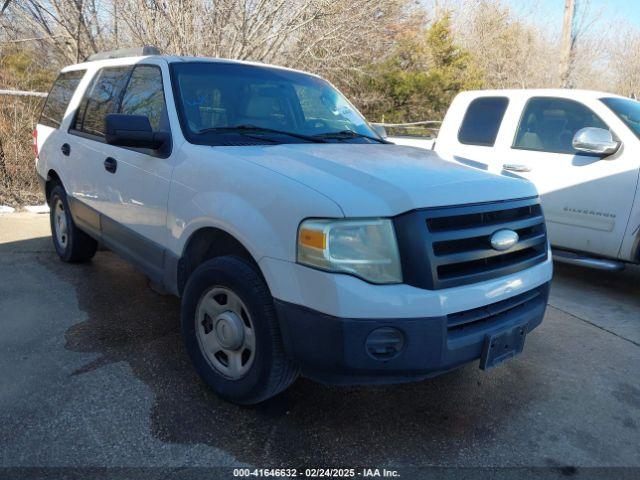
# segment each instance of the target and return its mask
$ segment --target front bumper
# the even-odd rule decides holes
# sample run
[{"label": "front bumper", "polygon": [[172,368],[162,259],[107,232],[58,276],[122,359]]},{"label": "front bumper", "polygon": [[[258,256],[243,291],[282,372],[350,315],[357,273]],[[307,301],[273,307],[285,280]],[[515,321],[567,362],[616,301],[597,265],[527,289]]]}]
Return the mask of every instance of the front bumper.
[{"label": "front bumper", "polygon": [[[276,300],[276,306],[286,351],[291,358],[300,364],[303,374],[321,382],[336,384],[358,384],[393,383],[423,379],[434,376],[480,358],[486,336],[526,322],[528,332],[532,330],[541,323],[546,308],[549,292],[549,283],[544,283],[535,289],[489,305],[443,316],[415,318],[342,318],[329,315],[292,303]],[[404,339],[403,347],[395,357],[388,359],[377,359],[367,350],[367,340],[371,332],[382,327],[391,327],[400,331]]]},{"label": "front bumper", "polygon": [[261,258],[259,265],[274,298],[287,303],[304,306],[332,317],[358,319],[417,318],[444,316],[453,312],[458,312],[497,302],[504,299],[533,289],[552,279],[552,262],[550,254],[547,261],[523,271],[502,277],[472,284],[437,290],[428,290],[404,284],[380,285],[371,284],[353,276],[322,271],[307,267],[293,262],[267,257]]}]

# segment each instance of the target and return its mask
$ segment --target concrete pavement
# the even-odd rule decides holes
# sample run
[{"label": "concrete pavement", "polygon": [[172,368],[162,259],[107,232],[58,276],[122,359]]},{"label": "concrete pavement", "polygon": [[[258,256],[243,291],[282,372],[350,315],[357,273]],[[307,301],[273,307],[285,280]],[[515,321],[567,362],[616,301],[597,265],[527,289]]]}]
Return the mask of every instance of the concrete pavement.
[{"label": "concrete pavement", "polygon": [[622,273],[602,273],[557,264],[549,310],[542,326],[530,334],[522,356],[486,373],[475,364],[426,382],[395,386],[359,388],[326,387],[300,378],[289,391],[256,408],[238,408],[219,399],[195,376],[179,334],[179,299],[154,293],[143,276],[111,252],[101,252],[87,265],[65,265],[56,258],[49,237],[48,215],[18,214],[0,216],[0,467],[173,467],[196,466],[317,467],[355,465],[380,468],[384,466],[551,467],[568,474],[590,467],[640,466],[640,268],[630,268]]}]

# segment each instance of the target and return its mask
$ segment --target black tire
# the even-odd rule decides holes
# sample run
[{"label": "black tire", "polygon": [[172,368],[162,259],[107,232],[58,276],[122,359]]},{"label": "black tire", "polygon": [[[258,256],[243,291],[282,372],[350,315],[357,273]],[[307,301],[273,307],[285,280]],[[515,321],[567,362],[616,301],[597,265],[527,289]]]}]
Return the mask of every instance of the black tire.
[{"label": "black tire", "polygon": [[[69,209],[66,192],[62,186],[58,184],[53,188],[49,198],[50,212],[50,222],[54,247],[61,260],[70,263],[77,263],[89,261],[95,255],[98,245],[97,241],[78,228],[73,221],[71,213]],[[57,233],[57,217],[56,219],[57,206],[59,202],[66,222],[66,233],[62,242]]]},{"label": "black tire", "polygon": [[[182,297],[181,315],[182,319],[182,331],[188,352],[196,370],[205,383],[209,385],[217,394],[229,401],[237,404],[248,405],[259,403],[283,391],[297,378],[299,371],[298,367],[286,357],[271,294],[264,281],[254,267],[241,258],[234,256],[224,256],[209,260],[200,265],[189,278]],[[208,361],[201,349],[196,332],[197,312],[200,299],[213,287],[222,287],[230,290],[239,297],[249,311],[255,334],[255,356],[249,369],[242,378],[234,379],[227,378]]]}]

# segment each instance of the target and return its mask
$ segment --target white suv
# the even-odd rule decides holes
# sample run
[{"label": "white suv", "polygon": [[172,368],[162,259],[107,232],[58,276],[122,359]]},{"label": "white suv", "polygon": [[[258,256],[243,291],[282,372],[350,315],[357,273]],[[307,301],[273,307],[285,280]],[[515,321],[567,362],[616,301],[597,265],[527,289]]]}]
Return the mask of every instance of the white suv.
[{"label": "white suv", "polygon": [[527,181],[503,177],[443,161],[431,152],[390,144],[381,138],[342,94],[320,77],[289,69],[237,61],[149,55],[134,57],[114,51],[64,69],[51,90],[36,129],[37,166],[51,210],[52,237],[58,255],[67,262],[88,261],[101,243],[131,262],[155,282],[182,298],[182,329],[187,348],[199,375],[221,396],[238,403],[257,403],[285,389],[300,373],[326,383],[379,383],[423,379],[480,358],[480,368],[488,368],[522,351],[525,335],[542,322],[552,270],[542,212],[534,187]]}]

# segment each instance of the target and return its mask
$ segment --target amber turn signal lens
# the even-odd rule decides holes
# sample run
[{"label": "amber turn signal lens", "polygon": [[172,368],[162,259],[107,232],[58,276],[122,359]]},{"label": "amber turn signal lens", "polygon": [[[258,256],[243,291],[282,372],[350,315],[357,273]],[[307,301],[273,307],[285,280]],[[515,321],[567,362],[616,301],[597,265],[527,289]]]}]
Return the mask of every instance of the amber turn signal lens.
[{"label": "amber turn signal lens", "polygon": [[302,245],[318,249],[326,249],[326,235],[321,231],[306,229],[300,229],[299,234],[299,243]]}]

